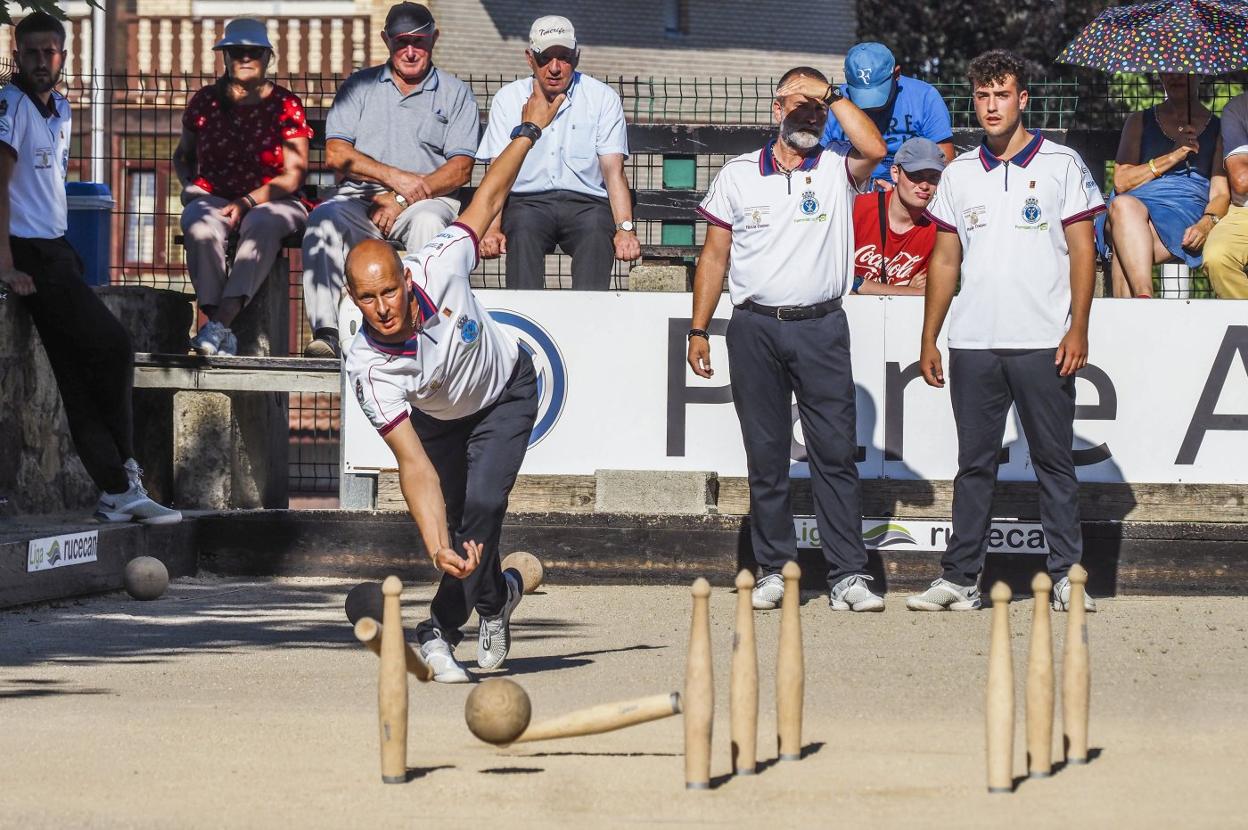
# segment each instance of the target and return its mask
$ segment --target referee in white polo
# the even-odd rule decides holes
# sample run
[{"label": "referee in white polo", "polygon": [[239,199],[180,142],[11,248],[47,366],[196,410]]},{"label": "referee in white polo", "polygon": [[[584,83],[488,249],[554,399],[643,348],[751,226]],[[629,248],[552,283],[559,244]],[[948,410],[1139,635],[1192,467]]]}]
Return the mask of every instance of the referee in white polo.
[{"label": "referee in white polo", "polygon": [[[981,606],[978,583],[983,566],[1001,443],[1010,406],[1015,403],[1039,484],[1041,522],[1050,547],[1046,566],[1054,581],[1052,606],[1065,611],[1071,594],[1067,572],[1082,556],[1077,482],[1072,453],[1076,372],[1087,363],[1087,336],[1094,275],[1093,217],[1105,209],[1100,191],[1077,152],[1026,130],[1021,119],[1028,100],[1023,60],[1000,49],[978,56],[967,68],[977,116],[986,134],[983,144],[950,162],[928,213],[940,228],[929,264],[920,368],[928,385],[943,388],[945,380],[937,339],[960,279],[948,334],[951,398],[958,436],[958,468],[952,504],[953,531],[942,559],[943,573],[927,591],[906,601],[911,610],[972,610]],[[1096,610],[1090,597],[1085,607]]]},{"label": "referee in white polo", "polygon": [[[797,555],[790,491],[791,400],[796,395],[810,467],[816,517],[829,572],[830,602],[835,610],[874,611],[883,609],[884,601],[867,587],[867,557],[861,535],[860,485],[855,464],[856,438],[855,386],[850,365],[850,336],[842,302],[854,275],[853,199],[887,151],[885,143],[871,120],[813,68],[797,67],[782,76],[772,110],[779,132],[765,147],[730,160],[717,175],[698,211],[709,223],[695,278],[688,360],[695,374],[712,377],[708,327],[722,292],[725,269],[734,310],[727,333],[732,394],[744,437],[751,498],[751,538],[760,573],[752,595],[755,609],[776,608],[783,595],[782,566]],[[830,111],[850,140],[819,147]]]}]

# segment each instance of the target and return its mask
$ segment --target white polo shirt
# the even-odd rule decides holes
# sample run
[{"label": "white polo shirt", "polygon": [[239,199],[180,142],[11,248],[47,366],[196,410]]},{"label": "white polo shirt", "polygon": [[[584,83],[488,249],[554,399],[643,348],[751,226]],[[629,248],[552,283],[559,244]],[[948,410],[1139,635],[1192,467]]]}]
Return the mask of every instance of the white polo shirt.
[{"label": "white polo shirt", "polygon": [[835,141],[819,153],[807,157],[799,167],[786,176],[773,164],[772,141],[763,149],[739,156],[726,163],[714,180],[697,211],[707,221],[731,231],[732,237],[728,282],[731,302],[737,306],[748,300],[767,306],[809,306],[843,296],[852,282],[855,249],[852,218],[856,187],[847,165],[851,144]]},{"label": "white polo shirt", "polygon": [[1036,349],[1057,347],[1068,328],[1071,298],[1066,226],[1106,210],[1100,191],[1077,152],[1036,134],[1024,149],[1007,161],[1000,160],[983,145],[958,156],[946,168],[928,214],[942,231],[957,233],[962,244],[961,288],[952,305],[948,338],[949,347],[967,349]]},{"label": "white polo shirt", "polygon": [[410,416],[409,406],[441,420],[458,419],[477,413],[498,399],[514,370],[518,354],[517,344],[491,317],[472,292],[468,276],[477,263],[478,242],[471,230],[456,222],[431,239],[417,253],[402,260],[412,283],[412,301],[421,321],[417,334],[402,345],[377,342],[367,324],[361,327],[346,349],[345,366],[350,386],[369,421],[383,436]]},{"label": "white polo shirt", "polygon": [[9,184],[11,237],[54,239],[65,236],[67,226],[67,210],[65,188],[72,124],[70,106],[65,97],[53,90],[46,111],[41,102],[27,94],[15,81],[0,88],[0,145],[17,157]]},{"label": "white polo shirt", "polygon": [[[526,157],[511,192],[523,194],[562,190],[606,198],[607,194],[598,156],[613,154],[629,155],[626,127],[621,99],[613,87],[576,71],[567,92],[567,96],[555,117]],[[500,88],[492,99],[487,127],[476,154],[478,160],[489,161],[501,154],[511,140],[511,133],[522,121],[523,106],[532,94],[533,80],[532,76],[516,80]]]}]

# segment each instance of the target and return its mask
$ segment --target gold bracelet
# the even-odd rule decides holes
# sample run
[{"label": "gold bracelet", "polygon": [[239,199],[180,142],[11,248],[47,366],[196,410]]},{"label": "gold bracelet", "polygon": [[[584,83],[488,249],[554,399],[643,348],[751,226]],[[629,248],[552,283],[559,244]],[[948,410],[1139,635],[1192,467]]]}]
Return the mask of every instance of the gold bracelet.
[{"label": "gold bracelet", "polygon": [[1150,159],[1148,162],[1148,167],[1152,174],[1155,179],[1161,176],[1161,173],[1157,169],[1155,163],[1155,159]]}]

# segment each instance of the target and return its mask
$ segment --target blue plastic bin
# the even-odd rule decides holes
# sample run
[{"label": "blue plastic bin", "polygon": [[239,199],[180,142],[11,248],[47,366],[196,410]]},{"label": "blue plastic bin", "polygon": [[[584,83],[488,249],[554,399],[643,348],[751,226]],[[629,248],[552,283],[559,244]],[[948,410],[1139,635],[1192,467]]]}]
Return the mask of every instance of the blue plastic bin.
[{"label": "blue plastic bin", "polygon": [[110,281],[111,212],[115,204],[107,184],[91,182],[67,182],[65,186],[68,212],[68,224],[66,236],[83,261],[85,283],[92,285],[108,285]]}]

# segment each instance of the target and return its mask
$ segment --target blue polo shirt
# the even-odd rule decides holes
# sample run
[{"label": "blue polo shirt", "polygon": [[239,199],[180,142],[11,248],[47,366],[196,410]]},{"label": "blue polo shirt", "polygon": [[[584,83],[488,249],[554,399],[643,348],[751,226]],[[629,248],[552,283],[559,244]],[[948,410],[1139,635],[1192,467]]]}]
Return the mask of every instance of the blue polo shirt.
[{"label": "blue polo shirt", "polygon": [[[923,137],[937,143],[951,141],[953,136],[949,111],[939,92],[928,83],[903,75],[897,79],[894,95],[884,107],[865,111],[879,129],[887,146],[887,154],[873,172],[872,178],[892,181],[891,170],[895,153],[906,140],[915,137]],[[830,116],[823,135],[822,143],[826,146],[832,142],[847,141],[847,136],[835,118]],[[848,96],[846,84],[840,87],[841,94]]]}]

